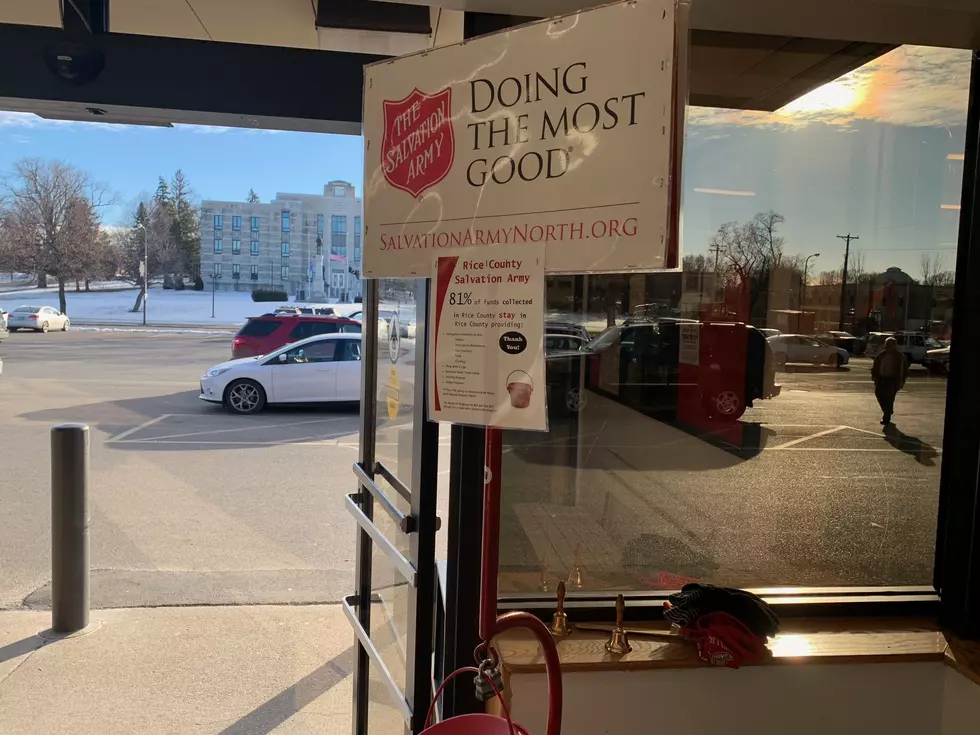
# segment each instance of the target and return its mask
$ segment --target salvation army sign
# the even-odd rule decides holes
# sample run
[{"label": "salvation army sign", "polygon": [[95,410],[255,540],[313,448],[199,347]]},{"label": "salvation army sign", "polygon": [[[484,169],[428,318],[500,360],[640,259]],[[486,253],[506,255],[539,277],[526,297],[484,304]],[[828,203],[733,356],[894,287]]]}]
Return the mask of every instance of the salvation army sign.
[{"label": "salvation army sign", "polygon": [[447,88],[432,95],[423,94],[416,87],[406,98],[396,101],[383,101],[384,128],[382,172],[390,185],[415,197],[442,181],[450,172],[454,159],[454,132],[450,121],[452,90]]},{"label": "salvation army sign", "polygon": [[370,65],[365,70],[364,115],[365,173],[363,274],[368,277],[429,277],[433,261],[459,247],[545,243],[547,272],[609,272],[665,268],[672,119],[674,0],[630,0],[528,25],[459,44]]}]

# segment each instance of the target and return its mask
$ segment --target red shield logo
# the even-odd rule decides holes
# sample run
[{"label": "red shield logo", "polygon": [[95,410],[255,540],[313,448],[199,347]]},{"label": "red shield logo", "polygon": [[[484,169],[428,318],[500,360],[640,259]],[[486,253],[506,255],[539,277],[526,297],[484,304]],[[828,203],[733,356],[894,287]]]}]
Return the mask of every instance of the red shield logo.
[{"label": "red shield logo", "polygon": [[384,138],[382,146],[382,169],[387,182],[417,198],[426,190],[436,185],[447,176],[453,164],[455,150],[451,106],[451,87],[429,96],[416,88],[404,99],[397,101],[384,101]]}]

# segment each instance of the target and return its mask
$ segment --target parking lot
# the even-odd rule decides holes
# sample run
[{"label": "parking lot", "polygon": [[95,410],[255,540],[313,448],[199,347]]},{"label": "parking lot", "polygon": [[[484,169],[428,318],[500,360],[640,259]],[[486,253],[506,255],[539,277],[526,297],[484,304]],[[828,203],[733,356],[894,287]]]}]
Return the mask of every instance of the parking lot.
[{"label": "parking lot", "polygon": [[[69,332],[13,335],[0,345],[4,366],[0,382],[0,505],[4,510],[0,535],[0,606],[45,605],[49,594],[49,428],[64,421],[82,421],[92,427],[91,523],[93,606],[338,601],[353,585],[354,525],[343,507],[343,496],[355,488],[350,470],[358,445],[356,408],[282,409],[242,417],[198,401],[198,381],[204,369],[229,358],[231,334]],[[595,396],[572,438],[555,429],[508,448],[504,466],[505,508],[502,565],[512,579],[504,588],[533,587],[541,569],[555,579],[580,564],[590,587],[638,586],[661,571],[733,584],[925,584],[931,579],[946,381],[916,370],[898,399],[895,431],[883,434],[870,384],[870,361],[855,359],[846,370],[799,367],[779,375],[784,393],[749,410],[737,426],[723,432],[665,425]],[[383,435],[380,454],[399,452],[396,434]],[[448,440],[442,440],[440,480],[448,477]]]}]

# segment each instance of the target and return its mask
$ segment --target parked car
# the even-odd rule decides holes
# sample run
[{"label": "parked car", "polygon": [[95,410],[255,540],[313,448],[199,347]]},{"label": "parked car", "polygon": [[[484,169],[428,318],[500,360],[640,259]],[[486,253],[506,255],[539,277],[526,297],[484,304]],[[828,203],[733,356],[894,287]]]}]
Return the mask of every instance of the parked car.
[{"label": "parked car", "polygon": [[20,306],[8,315],[7,324],[9,331],[14,332],[24,329],[46,333],[51,330],[69,331],[70,325],[70,318],[53,307],[45,306],[40,307],[32,306]]},{"label": "parked car", "polygon": [[266,355],[232,360],[210,368],[201,377],[199,398],[204,401],[223,405],[232,412],[240,414],[254,414],[270,404],[308,404],[359,401],[361,379],[361,339],[359,334],[337,332],[311,337],[285,346]]},{"label": "parked car", "polygon": [[840,367],[848,363],[849,359],[849,352],[845,349],[826,343],[816,338],[803,335],[791,334],[785,334],[772,337],[767,340],[773,352],[777,365],[785,365],[789,363],[799,363]]},{"label": "parked car", "polygon": [[935,349],[927,351],[927,360],[926,365],[932,372],[944,374],[948,374],[949,368],[950,347],[946,346]]},{"label": "parked car", "polygon": [[864,339],[865,346],[864,353],[867,357],[875,357],[883,348],[885,340],[889,337],[893,336],[893,333],[887,332],[870,332]]},{"label": "parked car", "polygon": [[361,333],[361,326],[359,322],[339,317],[292,315],[266,315],[250,318],[234,337],[232,351],[232,358],[243,358],[268,354],[284,345],[317,335],[336,333]]},{"label": "parked car", "polygon": [[556,320],[549,320],[545,322],[545,331],[546,335],[567,335],[576,337],[586,342],[590,341],[592,338],[587,329],[580,324],[572,322]]},{"label": "parked car", "polygon": [[815,335],[817,340],[833,346],[844,349],[851,355],[858,354],[860,341],[857,337],[845,331],[838,331],[834,330]]},{"label": "parked car", "polygon": [[758,330],[763,336],[767,338],[775,336],[782,334],[781,330],[773,328],[758,328]]},{"label": "parked car", "polygon": [[763,335],[753,327],[738,323],[698,323],[698,364],[689,370],[679,362],[681,323],[674,320],[612,326],[577,351],[546,354],[546,375],[549,411],[566,415],[577,413],[588,403],[588,390],[610,398],[643,413],[677,413],[683,393],[698,394],[701,412],[720,420],[736,421],[755,400],[776,397],[781,387],[776,384],[772,353]]},{"label": "parked car", "polygon": [[920,364],[928,367],[930,360],[927,354],[931,350],[941,349],[942,345],[929,335],[918,332],[908,331],[899,331],[891,334],[881,333],[875,333],[876,337],[873,343],[869,337],[866,355],[870,357],[876,356],[881,350],[887,337],[894,337],[900,350],[906,357],[908,364]]},{"label": "parked car", "polygon": [[546,354],[557,352],[561,352],[576,351],[582,348],[589,340],[576,335],[556,333],[545,333],[545,348]]}]

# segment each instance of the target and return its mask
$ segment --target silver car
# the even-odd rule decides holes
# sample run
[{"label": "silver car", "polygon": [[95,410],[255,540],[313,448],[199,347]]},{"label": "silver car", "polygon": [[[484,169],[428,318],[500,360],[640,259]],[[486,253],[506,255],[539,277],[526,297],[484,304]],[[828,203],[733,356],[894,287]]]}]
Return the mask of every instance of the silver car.
[{"label": "silver car", "polygon": [[51,330],[67,331],[70,326],[70,319],[52,306],[20,306],[9,314],[7,322],[9,331],[15,332],[21,329],[27,329],[45,333]]}]

